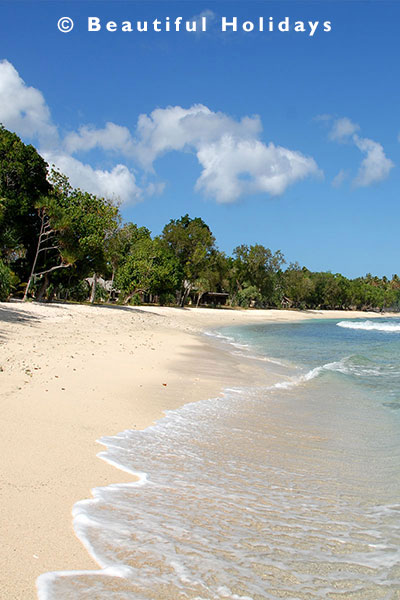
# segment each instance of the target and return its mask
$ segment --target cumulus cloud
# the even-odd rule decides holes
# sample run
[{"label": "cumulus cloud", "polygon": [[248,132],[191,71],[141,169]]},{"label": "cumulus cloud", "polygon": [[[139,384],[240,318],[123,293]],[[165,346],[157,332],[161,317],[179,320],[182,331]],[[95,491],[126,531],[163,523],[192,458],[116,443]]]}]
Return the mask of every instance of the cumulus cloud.
[{"label": "cumulus cloud", "polygon": [[[73,186],[81,188],[95,194],[124,202],[134,202],[140,200],[142,196],[142,192],[138,186],[134,174],[124,165],[118,164],[110,170],[95,169],[91,166],[83,163],[70,155],[70,150],[89,149],[95,146],[96,136],[91,135],[92,130],[87,127],[67,137],[64,143],[60,140],[58,129],[52,121],[50,111],[41,92],[35,88],[27,86],[11,63],[3,59],[0,63],[0,122],[6,127],[24,137],[37,140],[40,152],[47,162],[54,165],[68,176]],[[126,130],[108,123],[98,136],[104,147],[108,144],[111,149],[117,140],[121,146],[126,140]]]},{"label": "cumulus cloud", "polygon": [[[246,195],[258,193],[263,193],[275,196],[283,193],[288,186],[310,175],[318,173],[318,168],[313,158],[305,156],[300,152],[260,141],[262,125],[257,114],[236,119],[222,112],[215,112],[200,103],[187,108],[175,106],[154,109],[150,114],[140,114],[135,130],[131,132],[128,128],[109,121],[102,129],[89,124],[67,134],[62,140],[56,125],[52,121],[50,111],[40,91],[26,85],[12,65],[4,60],[0,64],[0,122],[22,136],[38,140],[39,150],[49,163],[53,163],[70,178],[72,185],[102,196],[118,199],[124,202],[137,202],[145,196],[162,193],[165,183],[150,181],[148,175],[154,174],[154,163],[160,157],[170,151],[189,152],[196,156],[202,170],[195,186],[197,190],[222,202],[233,202]],[[118,158],[118,163],[109,170],[98,169],[81,161],[81,154],[94,149],[100,150]],[[124,164],[120,162],[121,157],[140,166],[144,177],[143,187],[138,184],[135,174]]]},{"label": "cumulus cloud", "polygon": [[354,137],[354,142],[360,151],[366,155],[359,168],[358,173],[353,182],[355,186],[368,186],[373,183],[386,179],[394,165],[392,161],[386,157],[382,145],[372,140],[365,138],[361,138],[356,135]]},{"label": "cumulus cloud", "polygon": [[160,195],[163,193],[166,186],[165,182],[150,182],[145,188],[145,194],[149,196]]},{"label": "cumulus cloud", "polygon": [[140,201],[142,197],[142,191],[138,186],[134,175],[124,164],[118,164],[111,170],[107,170],[95,169],[89,165],[85,164],[71,156],[63,153],[52,152],[44,151],[43,156],[49,164],[53,164],[62,172],[67,174],[73,187],[79,187],[84,190],[100,196],[124,203]]},{"label": "cumulus cloud", "polygon": [[135,158],[144,170],[152,171],[156,160],[169,151],[194,152],[202,168],[201,174],[196,183],[196,189],[220,202],[233,202],[245,195],[257,193],[266,193],[272,195],[282,194],[289,185],[309,175],[318,173],[318,168],[314,160],[297,152],[271,144],[267,145],[258,139],[263,128],[259,116],[246,116],[237,120],[221,112],[215,112],[200,103],[188,108],[177,106],[156,109],[148,115],[144,114],[139,116],[136,129],[132,137],[126,128],[113,128],[113,124],[108,123],[105,129],[95,129],[81,128],[78,134],[68,135],[67,146],[70,151],[90,149],[96,146],[110,150],[110,141],[114,139],[114,148]]},{"label": "cumulus cloud", "polygon": [[[383,180],[388,177],[395,164],[385,154],[383,146],[379,143],[373,140],[362,137],[357,133],[361,127],[346,117],[338,118],[334,119],[328,115],[324,115],[322,119],[317,119],[329,122],[333,122],[329,133],[329,137],[332,141],[351,143],[361,151],[365,156],[360,165],[356,176],[353,180],[354,187],[365,187]],[[345,171],[341,170],[333,180],[332,185],[336,187],[340,186],[347,175]]]},{"label": "cumulus cloud", "polygon": [[258,116],[247,116],[237,121],[224,113],[211,111],[208,107],[200,104],[187,109],[177,106],[154,110],[150,115],[141,115],[138,120],[136,135],[137,142],[135,152],[137,158],[145,168],[152,168],[154,161],[168,151],[194,151],[203,170],[194,187],[200,191],[222,203],[233,202],[246,195],[255,193],[282,194],[290,184],[318,172],[318,168],[314,160],[297,152],[269,144],[265,144],[258,139],[262,130],[261,120]]},{"label": "cumulus cloud", "polygon": [[332,128],[330,132],[329,136],[331,140],[340,141],[345,141],[357,131],[360,129],[358,124],[353,123],[348,117],[342,117],[344,118],[339,118],[334,121]]},{"label": "cumulus cloud", "polygon": [[52,124],[49,110],[43,96],[40,91],[32,87],[27,86],[11,63],[3,59],[0,63],[0,121],[9,129],[17,132],[23,136],[39,138],[43,143],[55,143],[58,139],[57,128]]},{"label": "cumulus cloud", "polygon": [[169,151],[183,151],[193,149],[198,149],[201,145],[215,142],[223,136],[228,134],[241,139],[250,139],[260,134],[262,129],[261,122],[259,116],[243,117],[239,122],[221,112],[214,112],[204,105],[198,104],[187,109],[177,106],[170,106],[163,109],[157,108],[149,115],[141,114],[138,119],[136,134],[137,142],[135,152],[137,158],[143,166],[149,168],[158,157]]},{"label": "cumulus cloud", "polygon": [[200,148],[197,154],[198,159],[203,168],[203,172],[197,182],[196,188],[215,198],[222,203],[233,202],[246,193],[267,193],[274,196],[282,194],[290,184],[318,171],[318,167],[313,159],[304,156],[300,153],[270,144],[268,146],[257,140],[249,140],[235,139],[230,136],[225,136],[216,142],[204,145]]},{"label": "cumulus cloud", "polygon": [[97,129],[93,126],[83,126],[79,128],[78,132],[72,132],[65,137],[63,144],[66,152],[73,154],[80,151],[88,151],[97,147],[106,150],[110,150],[115,152],[119,152],[123,154],[131,154],[133,141],[129,129],[125,127],[117,125],[109,121],[103,129]]}]

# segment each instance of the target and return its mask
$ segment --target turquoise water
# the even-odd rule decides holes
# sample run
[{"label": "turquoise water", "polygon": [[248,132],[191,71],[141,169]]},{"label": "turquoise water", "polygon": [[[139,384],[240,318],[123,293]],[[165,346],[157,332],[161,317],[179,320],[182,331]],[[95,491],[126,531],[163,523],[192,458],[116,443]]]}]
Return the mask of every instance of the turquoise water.
[{"label": "turquoise water", "polygon": [[327,319],[289,324],[252,325],[240,328],[225,328],[222,333],[230,339],[243,345],[248,344],[250,348],[261,356],[267,356],[279,359],[284,364],[295,368],[300,373],[307,375],[313,369],[318,369],[312,376],[326,377],[328,372],[337,373],[337,380],[345,381],[348,385],[359,386],[363,393],[374,396],[375,400],[394,410],[400,409],[400,319],[365,319],[339,321]]},{"label": "turquoise water", "polygon": [[212,342],[259,362],[270,382],[262,386],[225,390],[224,396],[195,403],[169,413],[155,425],[141,432],[128,431],[101,441],[107,446],[102,458],[140,475],[139,483],[98,488],[93,499],[78,503],[74,508],[74,525],[77,533],[102,568],[96,572],[47,573],[39,579],[40,600],[108,599],[129,600],[258,600],[265,599],[318,600],[398,600],[400,596],[400,427],[399,417],[400,320],[356,321],[352,325],[329,321],[259,325],[211,332]]}]

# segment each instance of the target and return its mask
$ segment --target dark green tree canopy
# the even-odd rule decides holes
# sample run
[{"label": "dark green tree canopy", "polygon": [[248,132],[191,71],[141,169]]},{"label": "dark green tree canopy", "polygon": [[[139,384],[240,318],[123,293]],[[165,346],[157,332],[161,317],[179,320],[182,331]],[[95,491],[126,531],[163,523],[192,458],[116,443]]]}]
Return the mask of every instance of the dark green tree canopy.
[{"label": "dark green tree canopy", "polygon": [[171,251],[165,246],[159,238],[152,239],[149,231],[145,228],[137,228],[134,224],[129,224],[129,232],[137,235],[131,235],[128,250],[122,259],[116,277],[116,286],[126,295],[125,302],[129,301],[134,295],[140,292],[160,295],[174,292],[179,287],[181,276],[178,261]]},{"label": "dark green tree canopy", "polygon": [[215,248],[215,239],[206,223],[200,217],[191,219],[187,213],[178,220],[171,220],[164,228],[161,237],[161,239],[166,246],[175,256],[179,263],[183,276],[183,287],[181,291],[181,305],[183,306],[196,280],[200,278],[206,267],[212,252]]},{"label": "dark green tree canopy", "polygon": [[[137,293],[171,303],[176,301],[182,306],[189,302],[197,305],[206,297],[210,303],[217,297],[227,299],[232,306],[254,307],[350,309],[400,309],[400,280],[397,274],[380,278],[369,273],[364,277],[349,279],[338,273],[313,272],[293,262],[284,270],[285,258],[279,250],[274,252],[262,244],[238,245],[229,257],[217,249],[215,239],[209,227],[200,217],[192,218],[187,214],[168,223],[159,237],[153,237],[148,229],[132,223],[121,224],[119,209],[112,201],[72,187],[66,176],[54,170],[48,173],[48,166],[33,146],[24,144],[18,136],[0,125],[0,297],[6,299],[13,293],[37,299],[57,297],[67,299],[85,300],[88,296],[88,278],[91,283],[90,300],[100,297],[104,300],[115,298],[127,302]],[[96,288],[99,278],[107,280],[104,289]]]},{"label": "dark green tree canopy", "polygon": [[110,200],[98,197],[82,190],[72,188],[67,177],[53,169],[50,179],[53,186],[51,201],[54,211],[58,211],[59,219],[61,214],[64,222],[60,235],[60,241],[65,253],[70,254],[83,272],[88,273],[100,271],[105,271],[107,260],[107,249],[109,241],[113,238],[118,227],[120,217],[118,207]]},{"label": "dark green tree canopy", "polygon": [[47,195],[51,187],[47,179],[47,164],[33,146],[24,144],[17,135],[7,130],[0,124],[0,211],[1,215],[0,226],[0,253],[7,261],[13,252],[19,247],[21,257],[25,255],[29,263],[35,246],[35,235],[39,230],[40,224],[36,209],[36,205],[40,197]]},{"label": "dark green tree canopy", "polygon": [[242,296],[245,288],[250,288],[253,290],[251,294],[248,292],[243,296],[250,297],[256,301],[258,305],[264,303],[268,304],[272,303],[276,275],[281,268],[285,261],[283,254],[279,250],[274,253],[269,249],[260,244],[253,245],[240,245],[234,249],[233,254],[235,258],[234,263],[234,269],[237,286]]}]

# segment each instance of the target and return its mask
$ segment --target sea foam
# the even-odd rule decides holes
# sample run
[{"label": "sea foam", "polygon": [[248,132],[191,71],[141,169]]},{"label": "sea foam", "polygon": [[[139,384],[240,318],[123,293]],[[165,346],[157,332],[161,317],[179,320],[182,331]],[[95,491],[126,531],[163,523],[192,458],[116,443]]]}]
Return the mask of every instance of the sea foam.
[{"label": "sea foam", "polygon": [[[400,433],[392,412],[382,407],[382,393],[377,400],[363,391],[387,381],[394,390],[399,356],[382,343],[372,356],[364,336],[344,336],[332,324],[295,326],[292,346],[285,341],[285,362],[294,360],[291,349],[296,343],[308,359],[293,369],[272,367],[284,376],[274,388],[231,388],[221,397],[185,405],[143,431],[128,431],[99,440],[106,448],[98,455],[109,463],[138,476],[139,481],[94,489],[93,498],[76,503],[73,514],[76,533],[102,570],[47,573],[38,579],[39,600],[166,600],[242,600],[292,598],[327,600],[334,597],[381,598],[394,599],[398,586],[400,535],[398,500],[400,493],[398,473]],[[261,345],[246,347],[246,336],[238,338],[219,335],[220,340],[232,344],[235,353],[272,362],[267,354],[273,353],[267,334],[259,330],[266,347],[264,357]],[[340,341],[340,355],[331,346],[346,337],[358,338],[351,349]],[[323,334],[316,340],[309,334],[323,327]]]},{"label": "sea foam", "polygon": [[357,321],[342,321],[336,324],[339,327],[357,330],[375,331],[379,331],[391,333],[400,333],[400,323],[383,322],[378,322],[374,320],[366,320],[361,322]]}]

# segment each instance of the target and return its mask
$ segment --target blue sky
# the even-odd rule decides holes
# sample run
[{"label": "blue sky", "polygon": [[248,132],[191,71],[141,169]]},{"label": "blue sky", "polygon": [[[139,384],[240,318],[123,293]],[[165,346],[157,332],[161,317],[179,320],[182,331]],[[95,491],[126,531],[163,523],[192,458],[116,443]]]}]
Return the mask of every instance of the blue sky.
[{"label": "blue sky", "polygon": [[[0,122],[40,149],[41,153],[69,175],[73,184],[103,195],[120,197],[123,217],[159,233],[166,222],[185,213],[203,218],[210,226],[221,249],[229,253],[240,243],[261,243],[274,250],[281,249],[289,262],[296,260],[313,270],[329,270],[355,277],[369,272],[380,275],[400,272],[398,247],[400,142],[399,96],[400,86],[398,74],[400,5],[395,1],[338,1],[218,2],[87,1],[64,2],[40,0],[0,2]],[[199,15],[207,16],[208,32],[106,32],[105,22],[139,21],[180,17],[190,20]],[[221,32],[221,17],[238,17],[238,23],[274,18],[275,32]],[[69,34],[56,29],[59,17],[70,16],[76,25]],[[87,17],[99,16],[103,27],[101,32],[87,32]],[[288,16],[292,30],[280,33],[275,27]],[[294,22],[305,21],[307,32],[293,32]],[[320,23],[313,37],[308,34],[308,21]],[[331,32],[322,32],[324,20],[333,23]]]}]

